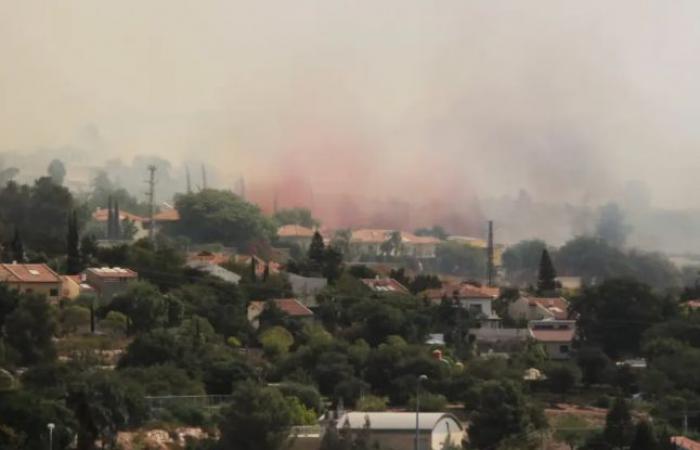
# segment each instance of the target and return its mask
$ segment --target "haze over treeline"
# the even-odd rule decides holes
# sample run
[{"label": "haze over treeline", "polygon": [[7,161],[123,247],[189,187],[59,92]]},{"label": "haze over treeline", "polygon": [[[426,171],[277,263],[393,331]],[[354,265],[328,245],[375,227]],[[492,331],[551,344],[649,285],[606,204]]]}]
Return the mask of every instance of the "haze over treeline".
[{"label": "haze over treeline", "polygon": [[56,3],[0,1],[0,54],[7,55],[0,77],[0,146],[5,166],[17,166],[24,181],[43,174],[51,158],[62,158],[75,189],[86,188],[96,169],[106,168],[112,179],[137,194],[144,192],[145,166],[159,157],[161,200],[185,189],[184,163],[196,184],[205,163],[209,186],[238,190],[243,176],[248,197],[270,210],[276,194],[279,206],[310,206],[327,226],[374,226],[412,228],[439,222],[455,233],[483,235],[484,220],[493,218],[503,241],[540,236],[557,244],[592,227],[601,204],[618,201],[633,229],[629,243],[667,251],[700,250],[698,201],[693,194],[699,161],[697,125],[700,33],[693,20],[700,12],[697,2],[594,1],[573,5],[555,1],[523,2],[390,0],[370,3],[308,1],[259,4],[238,1],[97,3],[84,0]]}]

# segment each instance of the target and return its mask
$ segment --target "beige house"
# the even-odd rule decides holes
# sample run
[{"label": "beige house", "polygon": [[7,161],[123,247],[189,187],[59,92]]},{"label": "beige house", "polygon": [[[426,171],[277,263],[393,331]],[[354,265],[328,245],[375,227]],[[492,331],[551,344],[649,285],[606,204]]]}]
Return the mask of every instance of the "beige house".
[{"label": "beige house", "polygon": [[495,312],[493,308],[493,301],[497,299],[499,294],[499,289],[489,287],[479,286],[466,282],[459,283],[449,283],[445,284],[440,288],[426,290],[419,295],[434,304],[440,304],[444,299],[453,301],[455,306],[459,306],[469,311],[473,317],[478,318],[483,328],[499,328],[501,319]]},{"label": "beige house", "polygon": [[508,306],[508,313],[513,319],[520,320],[539,320],[548,319],[565,320],[569,318],[569,304],[567,300],[562,297],[546,297],[522,296]]},{"label": "beige house", "polygon": [[[336,425],[339,430],[348,429],[353,433],[360,432],[369,424],[371,440],[378,442],[384,448],[397,449],[413,449],[415,444],[416,426],[416,412],[349,412],[338,418]],[[434,412],[430,413],[426,412],[418,414],[419,448],[423,450],[442,450],[447,442],[460,448],[465,437],[465,430],[461,422],[453,415],[448,413]]]},{"label": "beige house", "polygon": [[528,328],[531,338],[541,344],[545,349],[549,358],[554,359],[571,359],[572,345],[576,332],[576,321],[572,320],[534,320],[529,323]]},{"label": "beige house", "polygon": [[0,264],[0,282],[6,284],[12,289],[16,290],[22,293],[35,293],[44,295],[52,302],[56,302],[61,299],[63,282],[60,276],[45,264]]},{"label": "beige house", "polygon": [[309,228],[298,225],[291,224],[289,225],[285,225],[277,229],[277,235],[280,242],[291,244],[298,246],[302,251],[306,251],[310,245],[315,231]]},{"label": "beige house", "polygon": [[[350,250],[352,254],[360,257],[365,256],[369,256],[373,257],[383,255],[382,244],[390,240],[395,230],[377,229],[360,229],[352,231],[352,235],[350,241]],[[400,231],[401,242],[398,249],[392,249],[392,256],[409,256],[419,258],[435,258],[438,244],[442,241],[436,238],[427,236],[417,236],[411,233]]]},{"label": "beige house", "polygon": [[105,302],[111,301],[114,296],[124,293],[128,288],[130,284],[138,280],[138,274],[131,269],[118,267],[93,267],[85,270],[83,274],[85,282],[95,289],[100,299]]}]

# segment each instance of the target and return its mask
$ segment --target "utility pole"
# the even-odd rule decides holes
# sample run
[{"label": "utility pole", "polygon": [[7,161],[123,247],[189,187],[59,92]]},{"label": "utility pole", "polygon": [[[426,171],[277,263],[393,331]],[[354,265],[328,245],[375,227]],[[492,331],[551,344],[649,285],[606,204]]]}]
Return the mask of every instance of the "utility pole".
[{"label": "utility pole", "polygon": [[488,257],[487,276],[488,286],[493,288],[494,284],[495,273],[494,258],[494,252],[493,229],[493,221],[489,220],[488,223],[488,236],[487,259]]},{"label": "utility pole", "polygon": [[157,166],[153,165],[148,166],[149,174],[149,180],[147,181],[149,188],[148,192],[147,192],[149,208],[149,221],[150,225],[149,232],[149,240],[153,243],[155,243],[155,222],[154,218],[155,214],[155,205],[154,201],[155,187],[155,175],[156,167]]}]

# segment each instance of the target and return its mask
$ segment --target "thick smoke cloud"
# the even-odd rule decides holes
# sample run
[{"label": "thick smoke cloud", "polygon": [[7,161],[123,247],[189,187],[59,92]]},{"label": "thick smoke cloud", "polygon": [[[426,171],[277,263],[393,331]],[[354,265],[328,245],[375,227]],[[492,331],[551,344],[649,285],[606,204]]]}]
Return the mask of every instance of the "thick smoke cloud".
[{"label": "thick smoke cloud", "polygon": [[442,221],[455,232],[480,234],[487,216],[503,221],[509,240],[542,230],[556,241],[564,238],[577,214],[561,206],[551,213],[560,226],[536,220],[516,233],[513,205],[521,188],[538,203],[592,208],[611,199],[623,199],[628,180],[640,180],[653,193],[652,204],[668,208],[698,208],[693,192],[699,163],[698,130],[700,30],[695,23],[700,4],[692,1],[661,2],[619,1],[560,2],[387,0],[378,2],[336,1],[254,2],[211,0],[198,2],[69,0],[57,3],[0,0],[0,50],[4,68],[0,73],[0,150],[29,164],[28,155],[46,155],[46,165],[57,149],[71,155],[74,176],[119,157],[128,168],[133,157],[156,155],[171,162],[169,174],[175,187],[187,161],[195,173],[204,162],[219,185],[234,188],[244,175],[250,196],[269,210],[276,195],[281,206],[300,204],[316,208],[329,226],[363,225],[416,227]]}]

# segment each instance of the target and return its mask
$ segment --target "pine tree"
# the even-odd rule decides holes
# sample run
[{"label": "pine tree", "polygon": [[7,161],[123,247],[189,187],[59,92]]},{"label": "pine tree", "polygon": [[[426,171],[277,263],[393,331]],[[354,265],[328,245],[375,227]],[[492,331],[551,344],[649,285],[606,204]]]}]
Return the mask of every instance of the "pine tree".
[{"label": "pine tree", "polygon": [[624,398],[618,397],[609,411],[606,417],[606,422],[603,435],[607,443],[614,448],[621,449],[628,446],[632,438],[634,429],[628,403]]},{"label": "pine tree", "polygon": [[79,249],[79,236],[77,220],[77,212],[74,210],[68,221],[67,244],[67,273],[72,275],[81,272],[81,261]]},{"label": "pine tree", "polygon": [[648,421],[642,420],[637,424],[634,438],[630,450],[659,450],[660,446],[655,434],[653,427]]},{"label": "pine tree", "polygon": [[323,238],[320,233],[316,231],[313,236],[308,252],[308,256],[310,260],[320,265],[323,263],[325,254],[325,246],[323,240]]},{"label": "pine tree", "polygon": [[556,288],[556,272],[547,249],[543,249],[540,260],[537,289],[539,293],[544,293],[554,291]]}]

